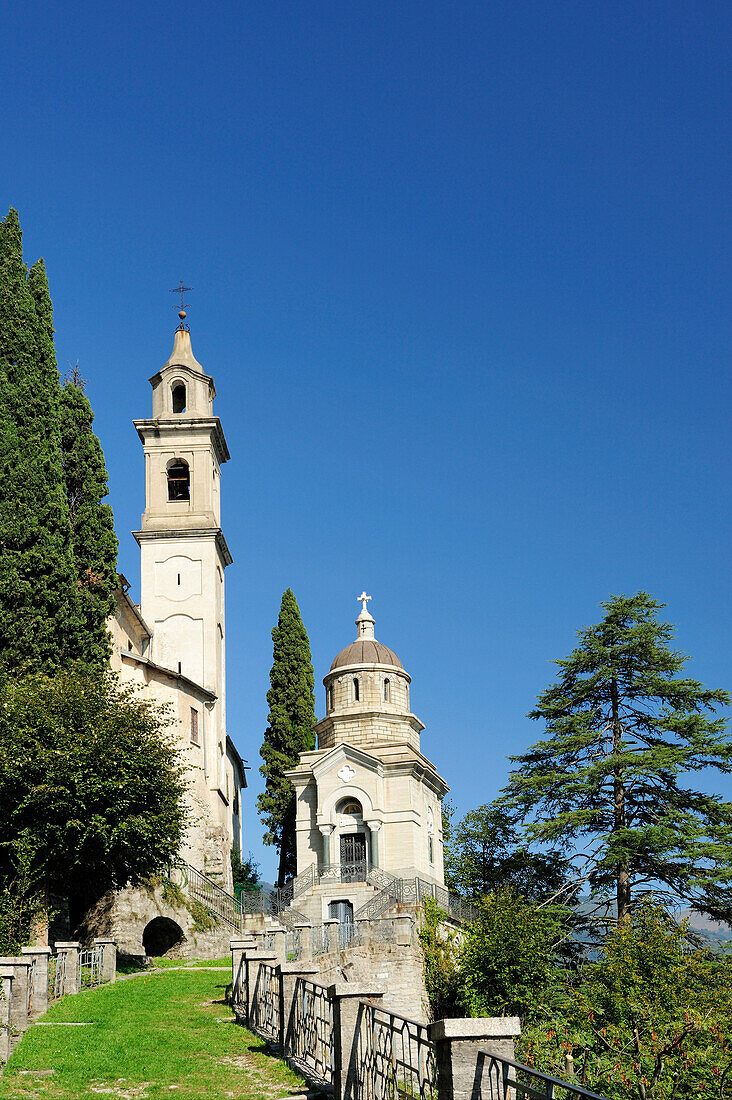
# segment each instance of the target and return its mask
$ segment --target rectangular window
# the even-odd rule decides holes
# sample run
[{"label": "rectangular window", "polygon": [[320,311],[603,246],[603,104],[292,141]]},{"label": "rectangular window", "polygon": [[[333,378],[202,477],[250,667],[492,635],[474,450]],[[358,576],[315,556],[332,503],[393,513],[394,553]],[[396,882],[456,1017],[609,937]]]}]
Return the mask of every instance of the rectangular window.
[{"label": "rectangular window", "polygon": [[191,742],[197,745],[199,744],[199,733],[198,720],[199,716],[198,711],[194,708],[190,708],[190,738]]}]

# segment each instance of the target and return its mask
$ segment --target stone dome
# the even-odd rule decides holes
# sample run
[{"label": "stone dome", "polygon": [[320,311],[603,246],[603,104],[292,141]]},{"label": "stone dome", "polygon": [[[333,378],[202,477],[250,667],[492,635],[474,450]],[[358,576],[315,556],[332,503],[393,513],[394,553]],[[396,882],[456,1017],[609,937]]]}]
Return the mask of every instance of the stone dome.
[{"label": "stone dome", "polygon": [[402,662],[392,650],[372,637],[358,638],[339,653],[332,662],[330,672],[340,667],[355,665],[385,665],[403,668]]}]

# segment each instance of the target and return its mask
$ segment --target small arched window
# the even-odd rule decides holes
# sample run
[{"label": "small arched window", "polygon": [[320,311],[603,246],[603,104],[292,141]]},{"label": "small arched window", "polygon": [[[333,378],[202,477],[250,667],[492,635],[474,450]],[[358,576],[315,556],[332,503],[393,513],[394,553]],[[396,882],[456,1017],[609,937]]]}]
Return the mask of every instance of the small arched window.
[{"label": "small arched window", "polygon": [[359,701],[360,697],[360,689],[359,682],[358,678],[354,678],[353,683],[354,701]]},{"label": "small arched window", "polygon": [[184,383],[178,382],[172,386],[172,404],[174,413],[184,413],[186,410],[186,388]]},{"label": "small arched window", "polygon": [[434,864],[434,816],[431,808],[428,808],[427,813],[427,824],[428,846],[428,856],[430,864]]},{"label": "small arched window", "polygon": [[327,699],[327,705],[329,710],[333,710],[334,698],[334,694],[333,687],[331,684],[328,688]]},{"label": "small arched window", "polygon": [[384,702],[390,702],[390,682],[388,678],[384,680],[383,691]]},{"label": "small arched window", "polygon": [[183,459],[175,459],[169,464],[167,469],[168,497],[169,501],[190,501],[190,473],[188,465]]}]

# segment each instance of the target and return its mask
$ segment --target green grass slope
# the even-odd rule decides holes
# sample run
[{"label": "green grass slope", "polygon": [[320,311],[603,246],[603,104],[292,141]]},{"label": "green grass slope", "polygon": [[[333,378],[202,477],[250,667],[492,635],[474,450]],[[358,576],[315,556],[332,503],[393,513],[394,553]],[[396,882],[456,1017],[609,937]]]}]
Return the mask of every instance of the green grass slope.
[{"label": "green grass slope", "polygon": [[0,1079],[0,1100],[50,1100],[57,1097],[91,1100],[107,1097],[123,1100],[157,1100],[162,1096],[186,1100],[223,1097],[247,1100],[273,1100],[304,1089],[303,1079],[267,1052],[263,1043],[233,1021],[231,1010],[224,999],[228,975],[201,969],[144,974],[60,1000],[26,1033]]}]

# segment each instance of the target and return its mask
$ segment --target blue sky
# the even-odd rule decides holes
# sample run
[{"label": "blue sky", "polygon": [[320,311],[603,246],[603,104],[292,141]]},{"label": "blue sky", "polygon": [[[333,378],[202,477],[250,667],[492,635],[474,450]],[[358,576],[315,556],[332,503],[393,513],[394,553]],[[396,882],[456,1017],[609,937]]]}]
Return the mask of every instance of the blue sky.
[{"label": "blue sky", "polygon": [[274,853],[262,849],[254,802],[274,625],[283,588],[293,587],[312,643],[319,715],[324,711],[322,678],[333,656],[355,636],[356,594],[368,589],[378,637],[397,651],[413,678],[412,704],[427,727],[422,746],[448,780],[461,813],[493,797],[508,775],[507,753],[520,751],[541,733],[524,715],[553,675],[551,660],[571,650],[576,628],[597,620],[600,600],[644,587],[664,602],[695,675],[713,686],[730,686],[729,423],[729,4],[708,2],[338,2],[23,5],[4,26],[0,200],[20,210],[28,261],[45,256],[52,286],[60,367],[79,361],[106,454],[123,570],[137,589],[140,558],[131,534],[144,505],[142,454],[131,420],[150,412],[149,378],[169,356],[176,319],[169,290],[181,278],[195,289],[188,298],[194,353],[217,382],[217,404],[232,454],[223,479],[224,528],[235,562],[227,572],[229,732],[252,766],[247,843],[271,878]]}]

